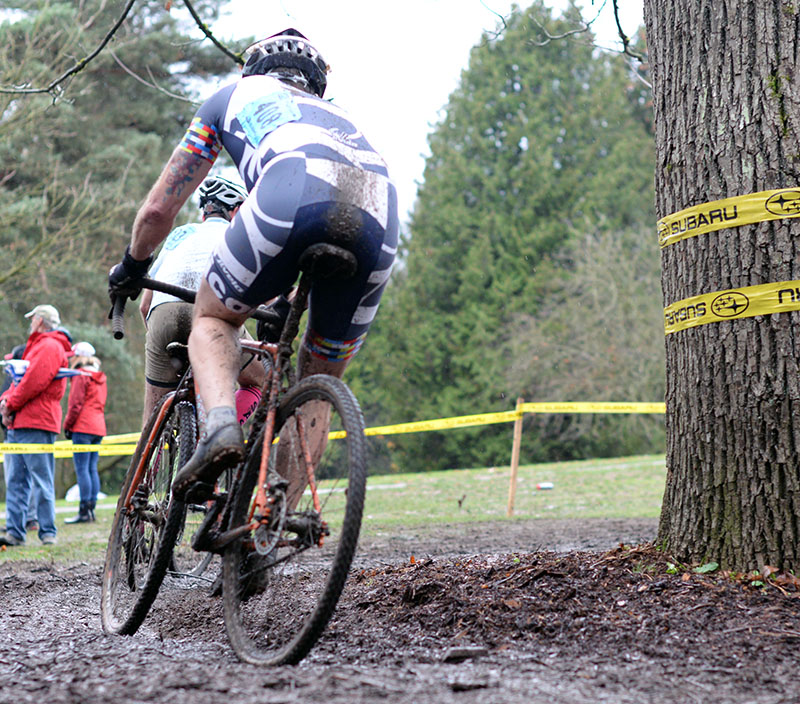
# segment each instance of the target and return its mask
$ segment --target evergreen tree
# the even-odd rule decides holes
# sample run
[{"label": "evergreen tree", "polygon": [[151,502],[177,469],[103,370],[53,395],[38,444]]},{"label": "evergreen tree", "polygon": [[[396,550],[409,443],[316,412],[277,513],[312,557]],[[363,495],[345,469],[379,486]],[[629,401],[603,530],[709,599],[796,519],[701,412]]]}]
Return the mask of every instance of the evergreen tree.
[{"label": "evergreen tree", "polygon": [[[566,272],[552,259],[580,233],[624,229],[653,222],[652,195],[653,148],[649,122],[642,118],[642,90],[633,86],[626,66],[619,57],[595,52],[588,41],[547,41],[542,25],[555,35],[574,24],[573,10],[557,21],[540,1],[525,11],[515,11],[498,39],[485,35],[471,53],[470,63],[446,108],[446,116],[430,136],[430,154],[413,214],[406,256],[391,286],[361,361],[359,386],[370,420],[399,421],[511,409],[520,386],[508,379],[508,344],[521,314],[535,314]],[[396,460],[403,469],[422,469],[495,463],[509,452],[510,429],[500,426],[393,438]]]},{"label": "evergreen tree", "polygon": [[[109,433],[137,430],[141,412],[143,329],[133,303],[127,318],[130,336],[123,343],[112,341],[107,321],[107,272],[119,259],[129,238],[134,214],[196,110],[198,79],[224,78],[237,68],[233,61],[211,45],[188,39],[186,27],[166,11],[163,1],[138,1],[102,52],[83,68],[46,94],[0,92],[0,246],[5,254],[0,280],[0,350],[7,351],[27,337],[24,314],[38,302],[55,303],[74,339],[88,339],[98,350],[111,383],[107,413]],[[0,87],[44,87],[96,50],[119,18],[123,4],[96,0],[72,1],[20,0],[5,5],[19,9],[0,25]],[[187,211],[187,217],[196,219],[196,212]]]}]

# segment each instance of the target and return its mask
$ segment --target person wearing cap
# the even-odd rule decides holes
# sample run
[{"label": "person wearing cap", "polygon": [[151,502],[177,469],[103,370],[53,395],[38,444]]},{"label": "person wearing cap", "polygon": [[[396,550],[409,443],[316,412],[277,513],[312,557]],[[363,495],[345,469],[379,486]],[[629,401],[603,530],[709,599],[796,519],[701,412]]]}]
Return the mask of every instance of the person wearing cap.
[{"label": "person wearing cap", "polygon": [[[66,417],[64,423],[64,435],[76,445],[92,445],[99,444],[106,433],[104,413],[107,394],[106,375],[100,370],[101,362],[95,355],[95,349],[89,342],[78,342],[72,349],[73,355],[69,364],[70,368],[82,371],[80,375],[72,377]],[[73,457],[80,498],[78,514],[64,521],[69,524],[91,522],[95,520],[95,510],[97,495],[100,489],[100,482],[97,468],[98,452],[80,452],[76,450]]]},{"label": "person wearing cap", "polygon": [[[57,309],[51,305],[37,305],[24,316],[30,319],[29,335],[22,358],[29,362],[25,375],[16,385],[6,391],[0,399],[0,415],[8,431],[7,444],[53,444],[61,427],[62,412],[60,403],[66,389],[66,378],[56,378],[60,368],[66,365],[71,347],[67,336],[59,328],[61,321]],[[39,493],[37,510],[39,523],[38,535],[44,545],[56,543],[54,472],[55,462],[53,453],[24,453],[6,454],[4,460],[7,465],[8,476],[6,495],[7,532],[0,536],[0,545],[15,546],[24,544],[26,540],[25,526],[27,518],[29,496],[34,485]]]}]

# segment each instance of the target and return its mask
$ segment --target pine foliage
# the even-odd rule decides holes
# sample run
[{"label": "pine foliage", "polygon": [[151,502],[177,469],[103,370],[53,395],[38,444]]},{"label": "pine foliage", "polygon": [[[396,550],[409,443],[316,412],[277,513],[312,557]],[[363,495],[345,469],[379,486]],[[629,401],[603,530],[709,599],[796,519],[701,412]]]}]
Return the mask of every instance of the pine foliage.
[{"label": "pine foliage", "polygon": [[[6,352],[27,338],[27,322],[22,315],[39,302],[53,303],[60,310],[63,323],[75,340],[86,339],[97,348],[109,378],[108,426],[110,434],[137,430],[141,421],[143,329],[134,303],[127,317],[129,335],[122,343],[113,341],[108,324],[107,272],[119,259],[129,238],[134,214],[197,108],[199,79],[225,78],[236,68],[233,62],[208,44],[188,39],[186,27],[168,13],[163,2],[139,1],[102,52],[82,69],[46,93],[0,93],[0,245],[5,257],[0,277],[0,350]],[[125,3],[108,3],[101,0],[21,0],[5,4],[7,13],[0,27],[0,88],[39,88],[47,86],[95,50],[117,21]]]},{"label": "pine foliage", "polygon": [[[430,136],[430,150],[403,257],[369,339],[357,374],[367,375],[358,382],[371,419],[391,422],[512,409],[519,394],[536,401],[540,386],[509,370],[538,351],[525,344],[522,320],[535,319],[575,272],[570,253],[587,234],[622,233],[634,228],[647,246],[647,256],[657,272],[658,251],[653,234],[653,148],[644,87],[635,82],[621,57],[595,51],[587,37],[548,41],[541,27],[556,35],[575,26],[574,14],[555,20],[540,1],[527,10],[516,12],[498,37],[484,34],[446,107],[446,115]],[[394,466],[406,470],[505,463],[510,447],[508,426],[392,438]],[[527,459],[554,459],[575,454],[568,441],[547,442],[527,434]],[[599,390],[584,390],[590,397],[602,394]],[[561,398],[565,400],[604,400],[595,398]]]}]

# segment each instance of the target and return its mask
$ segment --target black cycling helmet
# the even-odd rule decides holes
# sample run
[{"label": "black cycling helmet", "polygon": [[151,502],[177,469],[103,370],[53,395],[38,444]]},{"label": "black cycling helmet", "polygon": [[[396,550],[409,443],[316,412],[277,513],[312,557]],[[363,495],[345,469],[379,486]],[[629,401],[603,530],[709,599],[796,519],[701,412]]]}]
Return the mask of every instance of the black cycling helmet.
[{"label": "black cycling helmet", "polygon": [[226,209],[231,210],[242,203],[246,198],[248,194],[245,188],[237,184],[222,177],[213,176],[205,179],[201,184],[199,188],[200,202],[200,208],[203,209],[207,203],[215,201]]},{"label": "black cycling helmet", "polygon": [[253,44],[244,51],[245,62],[242,71],[242,76],[263,75],[282,68],[296,69],[305,77],[311,92],[322,98],[327,84],[326,74],[330,68],[314,47],[309,44],[307,38],[296,29],[289,28]]}]

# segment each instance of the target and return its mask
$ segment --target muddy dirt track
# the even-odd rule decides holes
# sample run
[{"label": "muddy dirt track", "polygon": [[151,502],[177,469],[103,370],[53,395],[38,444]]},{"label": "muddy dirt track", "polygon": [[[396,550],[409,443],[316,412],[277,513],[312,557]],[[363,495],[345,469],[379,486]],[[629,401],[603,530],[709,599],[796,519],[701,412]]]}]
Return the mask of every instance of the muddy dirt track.
[{"label": "muddy dirt track", "polygon": [[0,638],[0,703],[107,703],[269,702],[406,703],[410,704],[659,702],[770,703],[800,701],[800,596],[788,579],[766,587],[701,574],[667,574],[665,559],[645,544],[654,538],[656,521],[510,521],[429,529],[363,539],[355,568],[330,627],[307,659],[300,666],[269,669],[240,664],[226,642],[220,600],[210,598],[205,588],[169,591],[157,603],[142,629],[133,637],[103,635],[99,621],[100,564],[0,563]]}]

